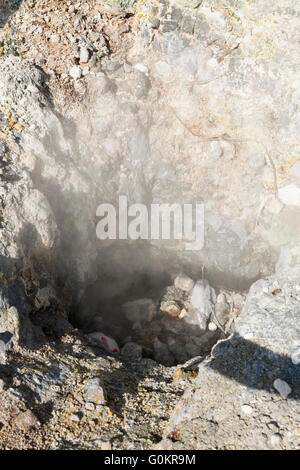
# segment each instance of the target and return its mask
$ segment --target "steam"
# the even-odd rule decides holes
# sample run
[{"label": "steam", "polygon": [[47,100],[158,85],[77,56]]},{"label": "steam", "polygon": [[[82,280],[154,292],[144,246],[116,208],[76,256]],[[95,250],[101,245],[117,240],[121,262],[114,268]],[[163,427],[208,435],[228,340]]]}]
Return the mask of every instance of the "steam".
[{"label": "steam", "polygon": [[[65,287],[71,295],[72,322],[89,332],[97,324],[114,334],[124,323],[121,305],[127,301],[145,297],[159,301],[162,291],[179,272],[184,272],[195,280],[202,279],[202,271],[205,267],[205,277],[216,288],[244,289],[263,273],[271,271],[273,264],[272,251],[260,233],[254,232],[260,193],[264,190],[263,181],[258,180],[252,188],[257,169],[246,166],[249,153],[261,152],[261,146],[244,138],[257,130],[254,121],[245,120],[247,113],[239,106],[245,89],[236,89],[228,101],[223,92],[233,88],[226,73],[231,61],[219,63],[210,49],[198,45],[186,44],[176,33],[163,36],[153,50],[146,50],[137,42],[124,59],[114,58],[89,74],[86,99],[81,107],[71,110],[63,130],[52,117],[52,132],[39,151],[34,139],[27,139],[27,147],[34,151],[44,163],[40,171],[35,170],[35,180],[50,203],[60,232],[60,244],[56,250],[58,284]],[[100,240],[97,236],[97,208],[102,204],[118,207],[119,197],[126,197],[129,204],[142,204],[150,213],[151,204],[190,205],[204,204],[205,216],[204,248],[196,251],[186,251],[184,240],[112,240]]]}]

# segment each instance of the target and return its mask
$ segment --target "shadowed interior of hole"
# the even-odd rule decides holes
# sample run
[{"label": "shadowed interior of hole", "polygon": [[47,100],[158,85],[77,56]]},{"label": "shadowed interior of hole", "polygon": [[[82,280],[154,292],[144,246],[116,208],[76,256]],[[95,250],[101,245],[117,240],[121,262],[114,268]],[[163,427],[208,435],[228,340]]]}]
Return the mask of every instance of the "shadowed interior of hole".
[{"label": "shadowed interior of hole", "polygon": [[[169,315],[160,311],[160,303],[163,298],[165,288],[172,285],[177,274],[183,272],[189,276],[195,281],[202,279],[202,265],[198,263],[197,265],[180,260],[176,253],[160,248],[153,248],[150,243],[138,241],[131,243],[118,241],[111,243],[110,247],[99,251],[98,260],[98,276],[96,281],[87,288],[80,301],[73,309],[71,317],[71,322],[86,333],[99,332],[111,335],[117,342],[120,348],[131,338],[135,343],[138,336],[141,344],[147,344],[155,335],[151,330],[151,322],[142,329],[141,335],[136,335],[132,323],[127,320],[122,309],[122,305],[130,301],[142,299],[151,299],[157,308],[154,320],[160,321]],[[189,335],[194,337],[203,333],[196,325],[191,328]],[[153,358],[152,354],[143,345],[143,356]],[[164,342],[166,333],[159,334],[158,339]],[[187,336],[183,338],[175,334],[174,337],[183,342]],[[211,283],[218,294],[219,290],[217,284]],[[219,340],[219,335],[215,334],[215,340]]]},{"label": "shadowed interior of hole", "polygon": [[128,301],[147,297],[158,301],[161,297],[164,288],[172,283],[172,274],[179,272],[181,267],[168,253],[161,250],[153,250],[148,243],[138,242],[132,244],[117,242],[112,244],[109,248],[99,252],[98,259],[98,274],[96,282],[88,287],[78,305],[73,308],[72,322],[87,332],[91,332],[91,319],[98,315],[103,319],[103,326],[109,334],[116,334],[117,328],[112,328],[119,324],[125,327],[127,323],[121,310],[121,305]]}]

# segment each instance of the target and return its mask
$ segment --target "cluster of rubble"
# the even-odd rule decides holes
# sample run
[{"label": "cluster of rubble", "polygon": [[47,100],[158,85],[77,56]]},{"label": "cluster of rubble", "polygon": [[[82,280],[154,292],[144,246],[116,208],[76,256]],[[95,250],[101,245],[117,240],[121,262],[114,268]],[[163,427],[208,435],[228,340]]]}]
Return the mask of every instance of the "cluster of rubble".
[{"label": "cluster of rubble", "polygon": [[[122,305],[122,313],[128,322],[123,328],[118,339],[123,347],[121,353],[132,360],[139,360],[142,356],[154,358],[158,363],[170,366],[185,362],[193,357],[207,355],[213,346],[219,339],[227,337],[233,331],[233,321],[240,314],[245,298],[242,294],[225,291],[220,291],[218,295],[205,279],[194,281],[184,273],[180,273],[176,277],[173,284],[165,288],[162,300],[158,302],[150,298],[143,298],[129,301]],[[118,352],[116,344],[108,336],[94,330],[89,336],[93,340],[102,342],[104,346],[114,352]],[[94,320],[94,328],[99,324],[99,317]]]},{"label": "cluster of rubble", "polygon": [[10,55],[19,56],[28,60],[43,70],[50,78],[50,86],[55,87],[59,81],[65,96],[74,91],[73,85],[75,85],[75,91],[80,95],[82,91],[82,83],[76,81],[86,76],[104,59],[115,52],[122,43],[122,48],[126,49],[130,40],[126,33],[131,32],[131,20],[126,18],[127,12],[120,7],[111,7],[103,2],[73,1],[62,2],[58,0],[47,1],[41,0],[32,0],[27,2],[23,2],[16,14],[9,19],[8,12],[14,13],[12,2],[6,2],[5,7],[7,22],[4,28],[0,32],[0,57]]}]

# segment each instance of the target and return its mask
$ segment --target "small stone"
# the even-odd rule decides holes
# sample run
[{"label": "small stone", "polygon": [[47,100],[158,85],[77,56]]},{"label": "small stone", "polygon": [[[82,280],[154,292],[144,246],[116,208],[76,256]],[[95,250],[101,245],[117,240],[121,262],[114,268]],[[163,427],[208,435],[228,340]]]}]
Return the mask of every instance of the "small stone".
[{"label": "small stone", "polygon": [[300,347],[298,350],[292,353],[291,358],[292,361],[294,365],[299,365],[300,363]]},{"label": "small stone", "polygon": [[131,361],[139,361],[142,357],[142,346],[133,342],[127,342],[123,347],[121,351],[121,355],[125,358]]},{"label": "small stone", "polygon": [[200,329],[205,330],[207,326],[207,322],[213,310],[213,303],[215,302],[216,298],[214,289],[210,287],[208,282],[205,280],[198,280],[193,289],[190,302],[194,312],[192,312],[187,316],[185,321],[191,324],[197,325]]},{"label": "small stone", "polygon": [[180,313],[178,317],[180,319],[185,318],[183,317],[187,316],[188,313],[186,309],[184,308],[183,308]]},{"label": "small stone", "polygon": [[85,46],[84,46],[80,48],[80,62],[83,63],[87,63],[89,60],[89,56],[90,56],[88,48]]},{"label": "small stone", "polygon": [[225,302],[217,302],[215,305],[215,314],[216,318],[221,325],[224,326],[227,322],[229,320],[230,306]]},{"label": "small stone", "polygon": [[175,287],[187,292],[191,291],[193,289],[194,285],[194,281],[189,277],[183,273],[181,273],[175,278],[174,283],[174,285]]},{"label": "small stone", "polygon": [[217,326],[214,322],[210,322],[208,325],[209,332],[210,331],[215,331],[217,330]]},{"label": "small stone", "polygon": [[105,405],[106,401],[104,389],[102,385],[102,383],[99,377],[95,377],[87,381],[84,387],[84,390],[86,401],[89,402],[93,403],[97,405],[102,404],[100,405]]},{"label": "small stone", "polygon": [[95,406],[92,402],[88,402],[85,404],[85,408],[90,411],[94,411],[95,410]]},{"label": "small stone", "polygon": [[70,69],[69,73],[72,79],[73,78],[75,80],[80,79],[82,76],[82,70],[80,66],[76,65]]},{"label": "small stone", "polygon": [[80,418],[79,414],[75,413],[73,414],[72,414],[70,418],[72,420],[70,421],[76,422],[80,422],[81,418]]},{"label": "small stone", "polygon": [[15,419],[15,424],[17,427],[26,431],[32,428],[38,427],[40,424],[38,420],[31,410],[27,410],[27,411],[19,413]]},{"label": "small stone", "polygon": [[249,415],[253,413],[253,409],[250,405],[244,404],[246,405],[242,405],[241,410],[244,414]]},{"label": "small stone", "polygon": [[162,301],[160,307],[161,311],[168,313],[171,316],[175,317],[179,317],[181,310],[177,303],[174,301]]},{"label": "small stone", "polygon": [[291,392],[292,391],[289,385],[284,381],[278,378],[278,379],[275,380],[273,384],[274,387],[282,397],[286,399]]}]

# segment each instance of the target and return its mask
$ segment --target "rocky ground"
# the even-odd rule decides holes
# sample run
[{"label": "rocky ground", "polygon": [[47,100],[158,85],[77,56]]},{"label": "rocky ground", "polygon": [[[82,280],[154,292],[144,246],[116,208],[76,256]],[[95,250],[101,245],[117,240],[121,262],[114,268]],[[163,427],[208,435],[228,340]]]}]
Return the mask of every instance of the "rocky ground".
[{"label": "rocky ground", "polygon": [[[299,123],[299,7],[296,1],[240,1],[184,0],[114,1],[4,0],[0,2],[0,378],[2,405],[0,412],[0,449],[300,449],[299,318],[300,314]],[[186,252],[181,241],[137,242],[98,241],[96,237],[96,208],[100,202],[116,203],[120,194],[132,202],[205,203],[205,248],[199,252]],[[121,351],[113,354],[103,347],[103,331],[116,338]]]}]

